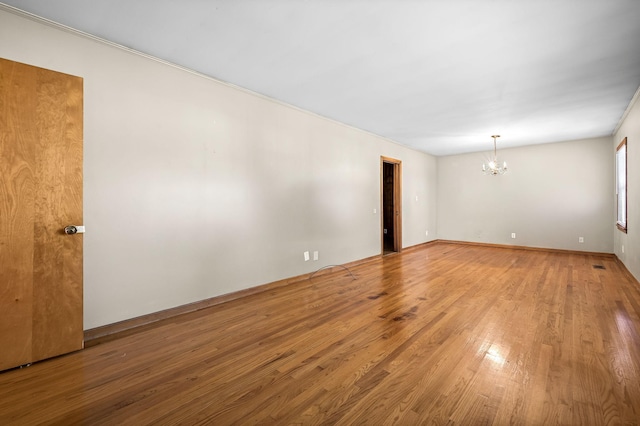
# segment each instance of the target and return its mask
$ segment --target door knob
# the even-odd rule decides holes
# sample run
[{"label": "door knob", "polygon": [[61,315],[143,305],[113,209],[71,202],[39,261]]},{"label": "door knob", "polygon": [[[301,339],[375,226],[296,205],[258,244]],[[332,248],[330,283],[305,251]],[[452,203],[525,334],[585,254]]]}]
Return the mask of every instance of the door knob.
[{"label": "door knob", "polygon": [[64,229],[65,234],[72,235],[78,233],[83,233],[85,232],[85,228],[84,226],[80,226],[68,225],[70,226],[66,226]]}]

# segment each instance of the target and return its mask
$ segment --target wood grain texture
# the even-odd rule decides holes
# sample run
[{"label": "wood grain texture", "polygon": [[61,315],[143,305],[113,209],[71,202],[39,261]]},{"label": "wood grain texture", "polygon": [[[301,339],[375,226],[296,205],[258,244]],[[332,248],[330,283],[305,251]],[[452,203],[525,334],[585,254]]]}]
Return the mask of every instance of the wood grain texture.
[{"label": "wood grain texture", "polygon": [[[534,251],[438,243],[388,256],[353,268],[357,281],[342,270],[190,313],[136,334],[0,375],[0,424],[191,424],[338,424],[412,425],[417,424],[638,424],[640,409],[640,287],[612,256]],[[607,269],[593,269],[594,263]]]},{"label": "wood grain texture", "polygon": [[35,97],[22,97],[20,93],[34,93],[36,87],[33,70],[25,70],[18,64],[0,58],[0,310],[2,317],[0,324],[0,331],[2,350],[0,357],[0,370],[28,363],[32,358],[32,330],[34,223],[34,196],[37,174],[34,167],[35,157],[35,147],[32,142],[35,136],[33,127],[28,121],[25,111],[35,111],[36,107]]},{"label": "wood grain texture", "polygon": [[34,361],[81,349],[83,340],[82,259],[83,234],[67,235],[62,231],[66,225],[82,225],[82,168],[83,90],[81,78],[40,69],[37,97],[38,107],[35,117],[38,134],[36,142],[36,163],[39,176],[35,199],[35,231],[34,278],[36,284],[34,288],[33,351]]},{"label": "wood grain texture", "polygon": [[82,224],[82,168],[83,90],[81,78],[6,60],[0,59],[0,79],[2,86],[2,154],[0,162],[3,171],[0,193],[0,212],[2,216],[0,235],[0,271],[2,275],[0,304],[12,312],[10,321],[3,321],[0,339],[3,348],[22,348],[20,358],[0,355],[0,370],[28,363],[82,348],[82,235],[67,236],[61,231],[67,224]]}]

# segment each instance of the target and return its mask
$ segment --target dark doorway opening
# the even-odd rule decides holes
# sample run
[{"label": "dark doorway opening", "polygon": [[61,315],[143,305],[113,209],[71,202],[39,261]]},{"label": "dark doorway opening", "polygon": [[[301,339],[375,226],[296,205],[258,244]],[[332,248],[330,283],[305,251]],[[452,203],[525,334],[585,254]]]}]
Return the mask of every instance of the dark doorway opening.
[{"label": "dark doorway opening", "polygon": [[382,210],[382,253],[387,254],[401,251],[401,207],[400,203],[401,197],[401,161],[383,157],[381,159],[381,188]]}]

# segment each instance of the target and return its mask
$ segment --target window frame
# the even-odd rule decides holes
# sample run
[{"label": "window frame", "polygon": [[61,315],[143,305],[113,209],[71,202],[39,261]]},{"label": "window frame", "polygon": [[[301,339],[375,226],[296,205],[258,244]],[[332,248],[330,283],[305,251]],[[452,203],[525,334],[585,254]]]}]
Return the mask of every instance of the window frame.
[{"label": "window frame", "polygon": [[[627,159],[628,155],[627,146],[627,138],[625,137],[617,147],[616,150],[615,162],[616,208],[616,225],[619,230],[627,234],[628,220],[628,188],[627,184],[628,182],[627,175],[628,177]],[[620,182],[620,167],[622,163],[624,170],[624,181]],[[623,198],[621,201],[621,192],[623,192]]]}]

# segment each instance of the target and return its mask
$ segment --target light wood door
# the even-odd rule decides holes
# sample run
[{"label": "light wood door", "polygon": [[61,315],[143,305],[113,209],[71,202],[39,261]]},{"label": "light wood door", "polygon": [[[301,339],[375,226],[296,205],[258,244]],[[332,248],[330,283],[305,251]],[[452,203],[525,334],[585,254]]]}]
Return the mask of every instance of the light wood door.
[{"label": "light wood door", "polygon": [[0,58],[0,371],[80,349],[83,345],[82,298],[82,256],[83,234],[66,235],[63,228],[68,225],[82,225],[82,170],[83,82],[81,78],[23,64]]}]

